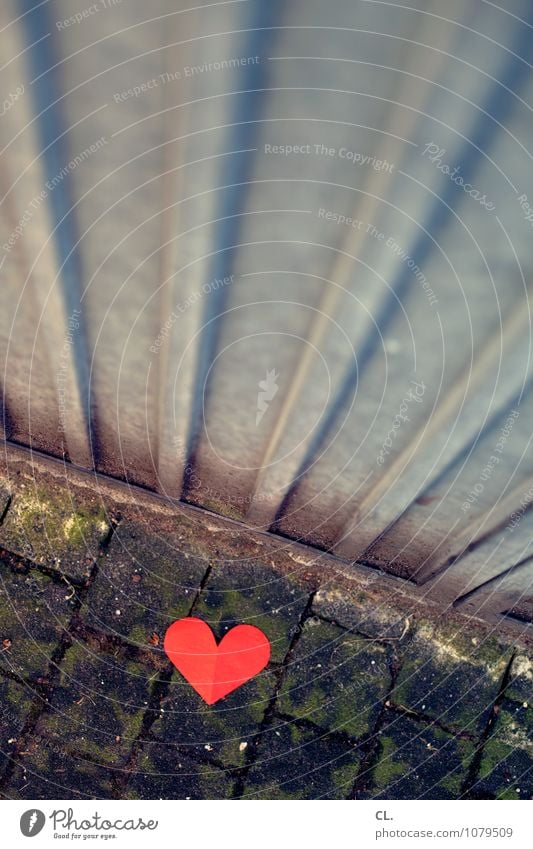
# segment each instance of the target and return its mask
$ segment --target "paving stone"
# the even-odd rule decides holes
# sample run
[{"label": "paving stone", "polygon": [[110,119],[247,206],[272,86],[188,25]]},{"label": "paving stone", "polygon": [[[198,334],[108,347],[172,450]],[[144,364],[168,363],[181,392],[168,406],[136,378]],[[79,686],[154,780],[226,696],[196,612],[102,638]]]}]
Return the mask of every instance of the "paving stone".
[{"label": "paving stone", "polygon": [[390,652],[387,647],[316,619],[310,619],[306,623],[284,677],[277,706],[282,713],[299,718],[305,718],[330,731],[340,730],[357,738],[369,733],[373,727],[392,684],[390,669]]},{"label": "paving stone", "polygon": [[264,631],[271,643],[271,661],[282,662],[289,648],[292,638],[297,631],[300,617],[309,599],[309,593],[301,584],[281,575],[273,569],[255,561],[237,561],[232,563],[224,563],[215,565],[199,603],[195,610],[195,614],[206,620],[221,636],[234,625],[244,623],[254,625]]},{"label": "paving stone", "polygon": [[418,629],[405,656],[392,697],[393,701],[408,708],[436,719],[458,731],[466,731],[472,734],[481,733],[485,728],[500,687],[503,676],[511,655],[511,649],[503,650],[495,638],[480,644],[453,630],[437,629],[425,624]]},{"label": "paving stone", "polygon": [[346,799],[351,791],[361,758],[360,751],[356,745],[347,741],[342,735],[321,732],[316,729],[303,728],[293,723],[279,722],[267,730],[257,749],[257,759],[247,775],[242,798],[285,799]]},{"label": "paving stone", "polygon": [[173,677],[168,695],[161,703],[162,712],[152,728],[153,734],[164,742],[182,746],[189,754],[198,758],[206,757],[225,767],[243,766],[246,762],[248,746],[252,744],[259,731],[261,722],[274,692],[276,681],[274,674],[267,669],[213,705],[206,705],[197,693],[178,674]]},{"label": "paving stone", "polygon": [[[390,714],[386,726],[378,733],[379,759],[368,779],[369,789],[356,794],[361,798],[406,799],[447,799],[458,798],[475,752],[475,744],[471,741],[451,735],[434,726],[420,723],[405,717]],[[364,785],[365,776],[359,776]]]},{"label": "paving stone", "polygon": [[39,696],[29,687],[2,676],[0,680],[0,776],[3,775],[12,755],[16,750],[19,736],[23,729],[33,706],[42,702]]},{"label": "paving stone", "polygon": [[504,698],[497,708],[497,715],[492,736],[511,747],[516,747],[524,749],[533,757],[533,742],[530,732],[533,727],[533,707],[527,702],[520,703]]},{"label": "paving stone", "polygon": [[151,680],[158,672],[129,657],[126,647],[116,646],[111,654],[100,650],[96,642],[90,645],[77,642],[67,650],[60,666],[59,682],[54,688],[48,708],[39,719],[33,737],[44,742],[38,760],[33,755],[34,771],[43,773],[47,772],[50,753],[63,756],[70,769],[72,759],[86,758],[103,765],[120,765],[125,761],[140,730],[142,719],[148,705]]},{"label": "paving stone", "polygon": [[83,496],[71,489],[46,487],[29,482],[20,485],[14,493],[6,516],[0,528],[0,546],[40,565],[55,569],[80,580],[87,577],[102,541],[109,532],[109,523],[104,509],[98,500],[83,492]]},{"label": "paving stone", "polygon": [[227,799],[231,796],[236,779],[230,774],[209,764],[195,762],[181,752],[174,746],[152,742],[144,744],[142,751],[137,760],[136,768],[129,781],[124,797],[130,799]]},{"label": "paving stone", "polygon": [[480,766],[479,777],[472,789],[472,793],[476,798],[501,799],[533,799],[533,767],[531,755],[522,749],[508,747],[496,740],[491,740],[486,745]]},{"label": "paving stone", "polygon": [[314,613],[347,629],[377,639],[407,640],[410,635],[411,624],[406,617],[389,607],[384,599],[381,605],[372,600],[361,590],[356,597],[348,600],[342,592],[333,588],[320,588],[315,596],[312,609]]},{"label": "paving stone", "polygon": [[533,743],[528,733],[533,726],[533,711],[527,702],[520,703],[504,698],[500,705],[493,731],[484,747],[476,783],[472,789],[472,794],[477,797],[511,799],[533,799]]},{"label": "paving stone", "polygon": [[0,559],[0,666],[15,673],[20,677],[36,679],[46,677],[53,652],[58,646],[71,618],[73,611],[72,589],[66,584],[57,583],[37,570],[31,570],[27,573],[15,573]]},{"label": "paving stone", "polygon": [[129,523],[120,524],[115,532],[108,550],[99,560],[99,573],[87,596],[82,612],[82,619],[96,629],[122,637],[138,645],[161,644],[166,630],[173,621],[188,615],[191,605],[209,565],[207,561],[183,550],[178,535],[151,533],[144,525]]},{"label": "paving stone", "polygon": [[509,678],[505,693],[507,698],[515,701],[520,704],[531,702],[533,690],[533,664],[530,658],[523,654],[519,653],[514,657],[510,670]]},{"label": "paving stone", "polygon": [[82,758],[66,760],[62,753],[49,749],[43,751],[43,743],[38,743],[39,749],[35,751],[32,743],[29,747],[30,755],[22,758],[22,763],[17,766],[4,791],[8,799],[26,799],[30,800],[43,799],[110,799],[116,796],[113,784],[114,775],[111,771]]}]

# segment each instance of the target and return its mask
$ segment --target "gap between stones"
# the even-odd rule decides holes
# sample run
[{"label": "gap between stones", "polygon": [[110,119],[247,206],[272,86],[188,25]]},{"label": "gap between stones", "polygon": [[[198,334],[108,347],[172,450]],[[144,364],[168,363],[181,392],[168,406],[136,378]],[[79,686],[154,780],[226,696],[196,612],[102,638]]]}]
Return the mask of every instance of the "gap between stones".
[{"label": "gap between stones", "polygon": [[390,662],[390,672],[391,680],[390,685],[381,706],[380,712],[372,730],[366,741],[361,744],[362,753],[363,757],[351,788],[346,798],[353,800],[357,798],[357,794],[361,792],[365,786],[364,777],[368,775],[370,780],[366,783],[371,783],[374,768],[379,761],[379,732],[383,726],[385,718],[387,715],[387,703],[390,703],[391,697],[396,685],[397,681],[402,665],[393,651]]},{"label": "gap between stones", "polygon": [[303,632],[305,622],[313,616],[312,608],[317,590],[315,589],[311,593],[299,618],[295,633],[292,638],[290,644],[279,669],[274,671],[276,678],[276,683],[273,694],[267,706],[254,741],[254,745],[247,750],[246,765],[240,769],[230,798],[239,799],[243,798],[244,789],[249,772],[256,760],[258,751],[265,733],[270,726],[275,716],[275,709],[284,677],[291,662],[292,657]]},{"label": "gap between stones", "polygon": [[[110,519],[110,525],[108,533],[99,546],[98,552],[92,564],[89,576],[86,581],[82,583],[73,580],[72,584],[76,590],[73,600],[74,609],[70,620],[50,658],[45,682],[39,685],[39,690],[33,687],[40,697],[41,703],[35,702],[30,709],[28,717],[20,733],[16,752],[8,758],[9,762],[0,781],[0,791],[8,784],[18,764],[23,765],[23,761],[20,754],[31,741],[31,736],[35,730],[40,717],[46,712],[56,684],[60,674],[60,665],[66,653],[73,643],[77,632],[79,612],[86,596],[97,577],[99,569],[98,564],[98,557],[106,551],[109,546],[114,533],[120,521],[120,515]],[[21,557],[9,554],[18,562],[48,574],[54,572],[49,576],[59,583],[64,581],[63,574],[52,570],[40,568],[38,564]],[[24,686],[29,686],[27,682],[23,681]]]},{"label": "gap between stones", "polygon": [[496,721],[499,707],[503,700],[510,678],[512,665],[516,655],[516,651],[514,651],[503,673],[499,689],[493,704],[485,727],[479,739],[479,745],[475,752],[465,779],[461,787],[461,791],[459,799],[466,798],[475,799],[476,795],[472,792],[475,786],[480,768],[485,746],[490,736]]}]

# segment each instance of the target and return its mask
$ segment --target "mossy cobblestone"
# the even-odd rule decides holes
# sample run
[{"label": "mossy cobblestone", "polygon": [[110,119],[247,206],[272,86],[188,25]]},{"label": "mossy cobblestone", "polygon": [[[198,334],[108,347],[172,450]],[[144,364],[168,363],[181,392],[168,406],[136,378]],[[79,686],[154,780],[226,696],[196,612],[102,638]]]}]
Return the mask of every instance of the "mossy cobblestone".
[{"label": "mossy cobblestone", "polygon": [[533,690],[533,669],[530,660],[519,652],[514,658],[509,673],[509,679],[505,694],[497,708],[494,726],[484,746],[477,780],[472,791],[484,797],[508,799],[533,799],[533,741],[530,731],[533,726],[533,709],[531,705],[531,697]]},{"label": "mossy cobblestone", "polygon": [[343,799],[348,797],[361,762],[361,749],[342,735],[328,732],[317,733],[316,729],[306,728],[290,722],[278,720],[266,731],[256,751],[256,758],[244,784],[243,799],[265,798],[270,799]]},{"label": "mossy cobblestone", "polygon": [[219,702],[212,706],[206,705],[195,691],[177,673],[173,676],[168,695],[162,700],[160,716],[152,728],[152,733],[162,741],[171,741],[193,756],[205,757],[226,767],[240,767],[246,764],[248,746],[252,744],[258,736],[263,718],[273,695],[276,684],[276,675],[267,669]]},{"label": "mossy cobblestone", "polygon": [[306,623],[296,649],[287,667],[278,701],[278,708],[285,714],[310,721],[325,729],[343,731],[355,738],[360,738],[372,730],[392,682],[390,669],[391,659],[388,647],[315,619],[309,619]]},{"label": "mossy cobblestone", "polygon": [[220,638],[234,625],[242,623],[253,625],[263,630],[269,639],[271,646],[271,661],[281,663],[284,659],[292,640],[298,629],[300,618],[309,600],[309,592],[301,583],[281,575],[273,569],[257,561],[245,560],[232,562],[223,562],[215,564],[195,610],[195,614],[206,620],[213,628],[218,629]]},{"label": "mossy cobblestone", "polygon": [[67,764],[63,754],[45,741],[38,739],[29,742],[27,753],[20,759],[4,791],[9,799],[108,799],[117,797],[115,778],[113,771],[92,762],[83,757],[72,758]]},{"label": "mossy cobblestone", "polygon": [[74,593],[68,584],[55,581],[37,570],[15,573],[4,561],[0,559],[0,667],[24,679],[46,679],[53,654],[65,633],[74,609]]},{"label": "mossy cobblestone", "polygon": [[[532,798],[531,665],[526,650],[450,623],[428,621],[395,608],[389,597],[376,604],[371,580],[356,593],[345,593],[330,580],[315,593],[317,580],[309,571],[279,568],[280,551],[270,559],[266,538],[239,557],[235,527],[202,539],[202,517],[185,509],[173,518],[113,510],[113,522],[91,491],[35,486],[25,478],[21,483],[0,488],[0,544],[5,550],[0,561],[0,792],[13,799],[66,798],[272,799],[423,798]],[[271,660],[265,670],[214,705],[208,707],[169,663],[162,646],[168,624],[191,613],[209,623],[218,641],[236,624],[247,623],[263,629],[272,646]]]},{"label": "mossy cobblestone", "polygon": [[[23,752],[19,752],[19,764],[9,784],[17,798],[26,782],[38,795],[23,798],[55,798],[63,796],[57,788],[72,786],[74,792],[82,796],[105,798],[111,793],[111,780],[119,780],[134,742],[140,732],[142,721],[149,703],[150,683],[150,669],[129,657],[126,649],[118,646],[111,652],[99,650],[97,645],[78,642],[67,650],[60,666],[59,676],[48,702],[38,718]],[[154,678],[158,671],[152,670]]]},{"label": "mossy cobblestone", "polygon": [[60,668],[60,673],[46,710],[39,719],[35,732],[63,750],[65,758],[82,756],[105,765],[120,765],[126,759],[141,728],[142,719],[149,704],[150,678],[156,677],[157,671],[129,656],[127,650],[120,646],[103,652],[94,640],[91,644],[76,642],[66,653]]},{"label": "mossy cobblestone", "polygon": [[475,746],[472,741],[446,733],[435,725],[419,722],[407,717],[390,713],[377,736],[379,748],[378,760],[367,780],[368,788],[358,794],[359,798],[408,799],[455,799],[460,796],[462,785],[475,753]]},{"label": "mossy cobblestone", "polygon": [[100,545],[109,533],[110,523],[105,511],[97,499],[84,495],[83,500],[77,497],[69,490],[49,489],[31,482],[27,482],[20,485],[12,497],[9,508],[0,528],[0,546],[35,563],[66,574],[83,581],[89,574]]},{"label": "mossy cobblestone", "polygon": [[231,798],[236,779],[232,774],[211,764],[192,759],[175,745],[156,741],[145,743],[137,759],[135,771],[128,782],[124,796],[129,799],[226,799]]},{"label": "mossy cobblestone", "polygon": [[385,602],[379,606],[370,601],[365,591],[360,591],[355,599],[347,600],[340,590],[328,587],[324,587],[317,592],[313,601],[313,612],[322,617],[347,629],[375,639],[388,640],[403,640],[410,635],[411,624],[408,618],[395,611]]},{"label": "mossy cobblestone", "polygon": [[0,776],[6,769],[12,756],[17,750],[18,741],[35,703],[36,693],[27,686],[4,676],[0,676],[0,751],[2,755],[0,761]]},{"label": "mossy cobblestone", "polygon": [[409,709],[438,720],[460,732],[465,731],[473,735],[481,733],[486,726],[506,669],[512,656],[512,648],[502,648],[493,640],[480,645],[475,638],[469,640],[466,635],[447,628],[438,628],[425,624],[419,627],[405,656],[392,696],[393,701]]},{"label": "mossy cobblestone", "polygon": [[125,522],[116,529],[108,549],[99,558],[99,576],[86,597],[81,614],[82,618],[89,626],[139,645],[150,645],[161,643],[165,632],[172,621],[186,616],[209,565],[208,561],[183,549],[177,530],[175,534],[156,534],[140,523]]}]

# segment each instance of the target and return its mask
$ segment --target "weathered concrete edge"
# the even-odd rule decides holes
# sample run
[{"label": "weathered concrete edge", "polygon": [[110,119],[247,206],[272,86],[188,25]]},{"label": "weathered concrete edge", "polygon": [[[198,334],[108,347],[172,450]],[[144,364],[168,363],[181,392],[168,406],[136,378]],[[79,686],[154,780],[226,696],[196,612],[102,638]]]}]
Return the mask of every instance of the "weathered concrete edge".
[{"label": "weathered concrete edge", "polygon": [[22,473],[37,480],[46,479],[51,486],[52,481],[62,488],[72,486],[79,490],[86,489],[126,517],[134,510],[141,508],[144,521],[151,516],[164,522],[181,517],[198,522],[201,527],[200,547],[213,559],[217,556],[219,535],[225,534],[224,547],[226,553],[231,548],[236,557],[262,556],[281,574],[297,574],[297,578],[323,590],[329,588],[342,591],[348,604],[362,591],[380,607],[387,598],[387,605],[406,618],[431,619],[438,628],[440,622],[448,627],[454,624],[463,632],[483,639],[497,636],[506,643],[530,648],[533,644],[533,629],[528,625],[505,618],[492,622],[463,614],[451,607],[425,597],[424,588],[360,563],[351,563],[331,554],[268,532],[255,529],[242,522],[215,514],[203,508],[158,494],[145,488],[77,467],[70,463],[3,440],[3,451],[0,458],[0,473],[16,490],[16,478]]}]

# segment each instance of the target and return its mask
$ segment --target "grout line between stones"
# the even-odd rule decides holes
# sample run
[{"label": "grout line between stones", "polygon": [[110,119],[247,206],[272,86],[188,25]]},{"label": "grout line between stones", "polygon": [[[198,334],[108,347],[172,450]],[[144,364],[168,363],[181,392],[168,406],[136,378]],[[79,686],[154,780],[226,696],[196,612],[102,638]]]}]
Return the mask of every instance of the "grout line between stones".
[{"label": "grout line between stones", "polygon": [[466,798],[476,798],[470,795],[476,783],[480,768],[485,746],[490,737],[497,719],[499,707],[504,697],[510,678],[512,666],[516,655],[516,651],[514,651],[503,673],[498,692],[494,701],[484,730],[479,739],[479,745],[475,752],[465,779],[461,787],[459,799]]},{"label": "grout line between stones", "polygon": [[396,702],[389,700],[389,704],[386,705],[387,710],[391,712],[408,718],[415,722],[434,727],[456,738],[468,740],[474,742],[479,739],[479,734],[467,731],[463,729],[459,730],[452,727],[443,722],[439,719],[428,714],[416,711]]},{"label": "grout line between stones", "polygon": [[293,636],[278,673],[275,689],[266,708],[256,736],[245,766],[241,768],[233,790],[232,798],[237,799],[242,798],[247,777],[256,759],[258,751],[265,733],[271,724],[276,714],[276,705],[283,681],[295,650],[303,632],[305,622],[313,616],[312,608],[317,590],[315,589],[310,595],[299,618],[296,630]]},{"label": "grout line between stones", "polygon": [[[394,652],[390,661],[390,674],[391,678],[390,685],[382,703],[381,708],[373,727],[366,740],[362,745],[363,757],[351,788],[346,798],[352,800],[356,799],[358,794],[364,789],[367,783],[371,782],[374,768],[379,761],[379,733],[383,725],[391,699],[402,665]],[[370,781],[362,781],[366,775]]]},{"label": "grout line between stones", "polygon": [[82,579],[75,577],[64,571],[38,563],[28,558],[10,551],[0,546],[0,561],[9,567],[16,574],[28,574],[32,571],[37,571],[47,576],[56,584],[65,583],[72,585],[81,590],[87,585],[88,578]]}]

